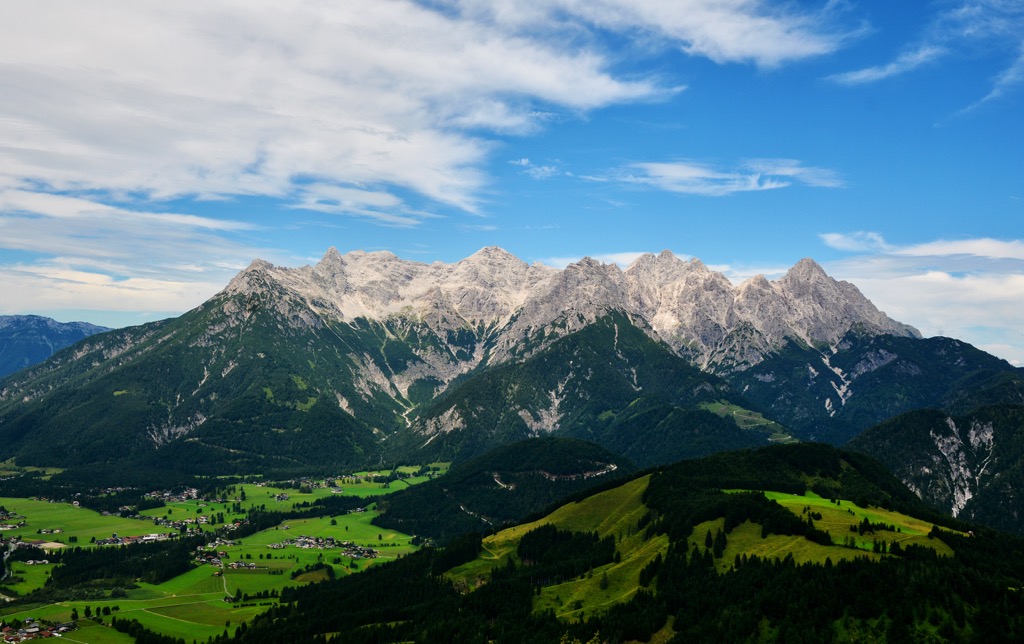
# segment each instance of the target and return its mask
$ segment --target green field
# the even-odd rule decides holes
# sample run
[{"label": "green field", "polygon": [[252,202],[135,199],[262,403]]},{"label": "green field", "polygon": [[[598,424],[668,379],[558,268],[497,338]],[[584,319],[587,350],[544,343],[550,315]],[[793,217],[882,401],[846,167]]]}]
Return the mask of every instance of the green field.
[{"label": "green field", "polygon": [[[850,501],[840,500],[838,505],[808,490],[804,496],[774,492],[766,492],[766,496],[774,500],[796,514],[804,516],[804,508],[822,514],[822,520],[815,520],[815,525],[819,528],[830,532],[835,543],[844,544],[847,537],[854,538],[857,547],[870,551],[873,539],[884,540],[888,542],[898,542],[904,547],[913,544],[929,547],[941,555],[952,556],[953,550],[941,540],[927,538],[934,524],[896,512],[873,506],[862,508]],[[855,526],[866,518],[873,523],[885,523],[899,528],[899,532],[879,531],[872,535],[856,535],[850,531],[850,525]]]},{"label": "green field", "polygon": [[[878,559],[884,556],[873,552],[873,541],[899,542],[903,548],[912,544],[931,548],[941,555],[951,556],[953,552],[949,546],[940,540],[927,537],[934,524],[895,512],[876,507],[862,508],[849,501],[840,501],[836,504],[809,491],[804,495],[765,491],[766,496],[803,518],[810,512],[820,513],[821,519],[814,519],[815,527],[830,532],[835,546],[824,546],[810,541],[801,536],[770,535],[762,539],[760,526],[748,521],[736,527],[727,534],[727,545],[722,558],[715,562],[720,572],[731,568],[737,555],[742,555],[781,559],[791,555],[796,563],[824,563],[827,558],[833,562],[863,557]],[[702,523],[696,526],[689,539],[688,546],[703,549],[708,531],[713,534],[724,527],[724,518]],[[883,523],[897,527],[899,531],[882,530],[862,535],[849,529],[857,526],[866,518],[873,523]]]},{"label": "green field", "polygon": [[9,477],[27,473],[40,473],[45,480],[53,475],[65,471],[61,468],[49,467],[21,466],[17,465],[13,457],[4,461],[0,461],[0,478]]},{"label": "green field", "polygon": [[[303,490],[256,483],[241,483],[232,485],[233,489],[222,504],[200,499],[166,503],[165,507],[144,510],[140,515],[150,517],[163,517],[170,520],[197,519],[205,516],[208,520],[211,515],[223,514],[225,522],[243,518],[248,511],[254,509],[283,512],[288,512],[305,503],[311,504],[320,499],[341,495],[363,498],[391,493],[430,480],[430,476],[411,476],[389,482],[373,482],[370,478],[390,476],[391,470],[357,472],[349,475],[337,477],[336,481],[339,485],[333,489],[320,483]],[[437,468],[433,476],[440,476],[447,471],[449,463],[431,463],[431,467]],[[405,474],[414,474],[421,468],[413,466],[403,466],[396,469]],[[201,528],[206,531],[215,530],[217,525],[201,524]],[[234,512],[235,504],[239,504],[243,512]]]},{"label": "green field", "polygon": [[4,583],[4,587],[9,589],[21,595],[43,586],[55,564],[39,565],[29,565],[23,562],[10,562],[9,566],[13,578],[19,578],[24,580],[13,584],[10,578]]},{"label": "green field", "polygon": [[[584,577],[558,585],[543,587],[533,601],[536,612],[551,611],[561,619],[578,620],[617,603],[628,601],[638,592],[637,580],[641,570],[659,554],[666,554],[669,541],[665,534],[647,540],[636,525],[647,511],[641,500],[650,478],[644,477],[576,503],[567,504],[541,520],[500,531],[483,539],[483,553],[473,561],[455,568],[446,575],[467,592],[486,582],[490,573],[510,560],[519,565],[516,549],[523,536],[543,524],[553,524],[562,529],[580,532],[596,532],[600,537],[615,536],[620,562],[595,568]],[[804,496],[767,491],[766,495],[802,518],[813,512],[822,515],[813,521],[819,529],[830,531],[835,545],[818,545],[802,536],[772,535],[762,538],[760,526],[747,520],[729,532],[723,557],[716,562],[719,571],[724,572],[731,568],[737,555],[755,555],[761,558],[783,559],[790,555],[797,564],[867,558],[876,560],[889,555],[873,553],[873,540],[899,543],[904,547],[914,544],[932,548],[942,555],[952,555],[951,549],[940,540],[927,538],[933,524],[909,516],[875,507],[861,508],[848,501],[834,503],[811,492]],[[688,548],[705,548],[705,535],[723,528],[725,520],[720,518],[697,525],[689,539]],[[899,531],[880,530],[862,535],[850,531],[851,526],[857,527],[865,518],[871,522],[891,525]]]},{"label": "green field", "polygon": [[[150,521],[123,518],[116,516],[105,516],[87,508],[75,506],[71,504],[29,499],[0,497],[0,505],[9,511],[25,517],[26,526],[2,533],[5,539],[16,536],[27,542],[47,542],[71,544],[71,537],[77,537],[77,546],[88,546],[92,539],[108,538],[115,534],[122,536],[138,536],[167,531],[156,526]],[[62,532],[51,534],[41,534],[39,530],[58,530]]]},{"label": "green field", "polygon": [[[72,601],[36,607],[10,607],[0,610],[4,617],[21,619],[32,618],[57,622],[70,621],[72,608],[79,612],[81,629],[67,635],[66,640],[96,644],[128,642],[130,638],[104,625],[84,619],[86,605],[94,613],[108,607],[114,617],[135,619],[151,630],[173,637],[202,641],[233,629],[276,603],[276,599],[254,598],[236,603],[225,603],[224,598],[265,593],[279,594],[283,588],[327,579],[327,571],[301,572],[307,565],[327,564],[336,576],[352,574],[414,551],[412,536],[371,525],[371,521],[377,514],[371,505],[368,511],[321,518],[288,520],[275,527],[246,537],[231,545],[219,545],[213,549],[226,553],[224,569],[202,564],[186,573],[159,585],[140,583],[123,598],[86,601]],[[152,522],[106,517],[93,511],[69,505],[22,499],[0,499],[0,504],[27,517],[29,524],[13,534],[26,534],[25,538],[36,537],[36,526],[61,527],[63,532],[45,538],[79,535],[79,545],[88,546],[90,537],[152,533],[154,529]],[[331,493],[330,489],[314,489],[305,494],[292,490],[245,484],[246,508],[267,505],[267,509],[288,510],[295,504]],[[268,546],[301,536],[348,541],[380,551],[378,558],[353,559],[343,555],[340,548],[319,549],[290,546],[275,550]],[[8,586],[21,594],[42,586],[53,565],[30,566],[16,561],[11,565],[14,575],[25,580]],[[157,513],[172,509],[172,514],[224,512],[231,504],[190,501],[150,512]],[[405,480],[386,487],[366,481],[357,488],[367,496],[405,488]],[[256,570],[227,568],[231,562],[255,563]],[[289,501],[274,501],[273,496],[288,492]]]},{"label": "green field", "polygon": [[[642,533],[635,528],[648,509],[641,502],[650,476],[637,479],[617,488],[597,494],[582,501],[565,505],[541,520],[507,529],[483,539],[484,553],[475,560],[450,571],[447,576],[464,588],[473,588],[484,582],[490,571],[511,559],[519,564],[516,550],[523,535],[544,524],[552,524],[561,529],[582,532],[597,532],[600,537],[615,536],[621,561],[597,568],[586,578],[543,588],[534,602],[534,610],[540,612],[551,610],[561,618],[577,619],[613,604],[628,601],[638,590],[636,581],[640,571],[660,553],[664,554],[668,547],[668,538],[664,535],[645,541]],[[607,577],[606,588],[601,588],[603,576]]]},{"label": "green field", "polygon": [[786,443],[795,442],[795,440],[782,425],[763,417],[761,413],[753,411],[725,401],[700,403],[699,407],[723,417],[731,417],[740,429],[756,429],[771,432],[769,440],[774,443]]}]

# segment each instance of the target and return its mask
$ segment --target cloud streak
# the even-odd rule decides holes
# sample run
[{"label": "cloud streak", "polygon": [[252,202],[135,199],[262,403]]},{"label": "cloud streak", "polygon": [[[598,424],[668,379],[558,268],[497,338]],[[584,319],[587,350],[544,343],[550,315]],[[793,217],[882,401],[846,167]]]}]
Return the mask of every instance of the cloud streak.
[{"label": "cloud streak", "polygon": [[[751,62],[766,68],[835,51],[843,42],[826,13],[779,9],[759,0],[658,2],[612,0],[533,2],[479,2],[471,0],[421,4],[407,0],[351,0],[341,4],[286,2],[275,3],[184,0],[168,5],[98,1],[55,0],[45,5],[17,2],[0,5],[0,161],[0,176],[60,191],[107,191],[158,199],[199,196],[260,195],[309,204],[300,184],[309,179],[346,189],[413,192],[439,204],[474,213],[488,178],[482,170],[495,134],[530,134],[545,124],[549,109],[577,112],[673,94],[679,88],[663,87],[655,77],[617,77],[604,34],[624,36],[619,45],[681,50],[722,63]],[[352,213],[391,225],[412,215],[356,207]]]},{"label": "cloud streak", "polygon": [[1024,83],[1024,42],[1021,35],[1024,31],[1024,4],[1013,0],[963,0],[936,13],[915,46],[904,51],[889,63],[831,75],[825,79],[847,86],[863,85],[880,81],[916,70],[941,58],[975,56],[980,47],[1001,58],[1005,66],[993,79],[992,89],[983,97],[960,110],[959,114],[968,113],[985,104],[1002,97]]},{"label": "cloud streak", "polygon": [[858,32],[839,28],[830,3],[821,11],[801,11],[794,8],[760,0],[677,0],[671,3],[660,0],[450,0],[446,4],[476,18],[517,30],[553,29],[566,28],[578,31],[580,23],[651,42],[657,45],[676,48],[692,56],[707,58],[718,63],[752,63],[765,68],[773,68],[786,63],[833,53]]},{"label": "cloud streak", "polygon": [[718,197],[743,192],[771,190],[792,186],[794,182],[815,187],[839,188],[846,185],[839,174],[832,170],[807,166],[796,160],[788,159],[756,159],[743,162],[732,168],[725,168],[706,163],[690,160],[636,163],[610,173],[608,178],[623,183],[647,186],[671,192],[701,196]]},{"label": "cloud streak", "polygon": [[857,85],[875,82],[909,72],[938,59],[947,54],[947,50],[943,47],[929,45],[925,45],[899,55],[894,61],[884,65],[871,67],[858,70],[831,75],[827,79],[843,85]]}]

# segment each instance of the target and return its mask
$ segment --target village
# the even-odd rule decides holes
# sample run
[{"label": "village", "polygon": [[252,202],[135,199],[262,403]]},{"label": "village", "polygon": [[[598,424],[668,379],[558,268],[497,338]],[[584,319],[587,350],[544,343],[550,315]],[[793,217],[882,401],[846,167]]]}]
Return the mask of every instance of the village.
[{"label": "village", "polygon": [[78,626],[73,622],[46,626],[34,621],[28,621],[18,626],[5,626],[0,629],[4,643],[12,644],[39,639],[47,639],[61,636],[66,633],[76,630]]},{"label": "village", "polygon": [[[266,545],[268,548],[278,550],[293,547],[301,549],[341,549],[343,555],[352,559],[375,559],[379,553],[375,549],[358,545],[350,541],[337,540],[332,537],[313,537],[301,535],[296,538]],[[287,529],[286,525],[280,529]]]}]

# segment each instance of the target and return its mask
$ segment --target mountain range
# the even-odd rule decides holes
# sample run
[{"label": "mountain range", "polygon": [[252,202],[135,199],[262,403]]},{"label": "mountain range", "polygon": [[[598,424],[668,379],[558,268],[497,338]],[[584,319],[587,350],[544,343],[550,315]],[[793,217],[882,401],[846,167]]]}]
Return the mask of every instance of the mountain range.
[{"label": "mountain range", "polygon": [[641,256],[625,270],[587,258],[561,269],[524,262],[499,248],[488,247],[457,263],[418,263],[384,252],[340,254],[332,247],[316,265],[285,269],[257,259],[214,297],[181,317],[96,335],[0,382],[0,459],[15,457],[19,463],[62,467],[103,466],[115,463],[209,475],[252,472],[296,472],[366,466],[395,461],[466,460],[523,438],[551,435],[589,440],[643,467],[721,451],[797,439],[843,444],[866,429],[904,413],[928,408],[964,415],[983,405],[1024,405],[1021,370],[954,338],[922,338],[913,327],[890,319],[850,284],[832,279],[813,260],[803,259],[775,282],[758,276],[737,286],[696,259],[684,260],[666,252]]},{"label": "mountain range", "polygon": [[0,316],[0,378],[19,370],[43,361],[58,351],[82,339],[110,329],[84,322],[61,323],[53,319],[34,315]]}]

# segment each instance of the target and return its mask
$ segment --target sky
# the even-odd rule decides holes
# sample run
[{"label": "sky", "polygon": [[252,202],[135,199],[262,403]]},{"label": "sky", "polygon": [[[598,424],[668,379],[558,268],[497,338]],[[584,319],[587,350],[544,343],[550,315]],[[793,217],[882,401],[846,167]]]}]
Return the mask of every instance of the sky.
[{"label": "sky", "polygon": [[957,337],[1021,366],[1024,358],[1024,0],[857,1],[665,0],[175,0],[4,0],[0,16],[0,314],[35,314],[120,327],[181,314],[211,297],[256,257],[287,267],[314,263],[328,250],[385,250],[416,261],[455,261],[494,244],[527,261],[563,266],[586,255],[625,266],[640,253],[669,250],[684,258],[696,257],[737,283],[758,273],[775,279],[803,257],[813,257],[834,277],[852,282],[881,309],[925,334]]}]

